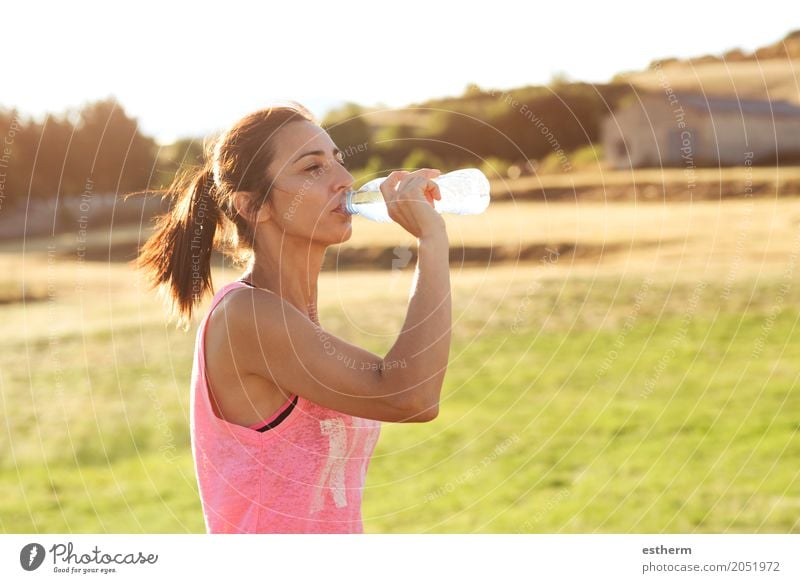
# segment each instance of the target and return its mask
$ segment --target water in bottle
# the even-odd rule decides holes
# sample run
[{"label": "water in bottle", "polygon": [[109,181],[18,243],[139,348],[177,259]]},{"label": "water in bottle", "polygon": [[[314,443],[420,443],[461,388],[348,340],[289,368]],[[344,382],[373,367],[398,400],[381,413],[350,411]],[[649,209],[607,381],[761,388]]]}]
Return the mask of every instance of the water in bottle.
[{"label": "water in bottle", "polygon": [[[469,168],[449,172],[432,179],[439,187],[441,199],[432,201],[437,212],[465,215],[482,213],[488,206],[490,199],[490,187],[488,179],[479,169]],[[356,191],[348,192],[343,205],[343,210],[352,215],[358,215],[377,222],[392,222],[382,193],[379,187],[387,177],[381,177],[368,182]]]}]

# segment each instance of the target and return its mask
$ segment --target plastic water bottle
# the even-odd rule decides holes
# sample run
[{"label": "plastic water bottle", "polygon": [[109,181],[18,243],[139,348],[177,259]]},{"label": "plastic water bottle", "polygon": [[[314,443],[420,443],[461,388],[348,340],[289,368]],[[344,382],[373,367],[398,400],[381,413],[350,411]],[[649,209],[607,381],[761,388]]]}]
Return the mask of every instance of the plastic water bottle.
[{"label": "plastic water bottle", "polygon": [[[490,199],[490,187],[488,179],[479,169],[469,168],[449,172],[431,180],[438,185],[442,200],[433,200],[436,212],[466,215],[482,213],[488,206]],[[387,176],[369,181],[357,190],[348,192],[343,205],[343,210],[349,214],[361,216],[377,222],[392,222],[382,193],[379,187]]]}]

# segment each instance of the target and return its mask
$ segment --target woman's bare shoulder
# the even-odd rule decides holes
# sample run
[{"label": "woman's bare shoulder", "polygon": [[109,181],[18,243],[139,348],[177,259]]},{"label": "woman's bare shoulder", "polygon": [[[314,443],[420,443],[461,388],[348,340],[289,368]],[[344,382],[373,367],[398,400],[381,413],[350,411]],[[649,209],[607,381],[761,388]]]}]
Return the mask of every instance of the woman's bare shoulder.
[{"label": "woman's bare shoulder", "polygon": [[265,318],[271,319],[284,313],[289,313],[293,316],[302,314],[297,308],[277,294],[267,289],[247,287],[241,287],[228,292],[220,302],[215,310],[220,316],[239,326],[253,324]]},{"label": "woman's bare shoulder", "polygon": [[[264,326],[263,322],[274,322],[280,325],[283,300],[271,291],[242,286],[227,292],[214,308],[209,316],[205,332],[206,362],[222,376],[236,372],[246,374],[252,372],[250,365],[261,352],[282,340],[275,337],[273,326]],[[291,336],[291,326],[284,325],[288,332]]]}]

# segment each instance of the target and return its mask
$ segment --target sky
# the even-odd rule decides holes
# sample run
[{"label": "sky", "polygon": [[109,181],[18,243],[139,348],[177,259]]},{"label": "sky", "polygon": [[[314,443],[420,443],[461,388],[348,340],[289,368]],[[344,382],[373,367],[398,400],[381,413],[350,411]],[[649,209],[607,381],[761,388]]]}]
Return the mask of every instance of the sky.
[{"label": "sky", "polygon": [[280,100],[292,99],[304,104],[319,116],[349,100],[367,106],[401,107],[430,98],[461,95],[469,83],[500,90],[549,82],[556,73],[577,81],[605,83],[618,72],[643,69],[654,59],[718,54],[737,47],[747,51],[778,41],[800,25],[800,12],[788,1],[668,2],[619,1],[589,2],[449,2],[417,1],[266,2],[231,0],[180,2],[48,2],[22,0],[4,2],[0,24],[0,106],[42,119],[47,112],[61,113],[90,101],[114,96],[139,123],[142,131],[164,144],[181,137],[201,137],[225,128],[241,116]]}]

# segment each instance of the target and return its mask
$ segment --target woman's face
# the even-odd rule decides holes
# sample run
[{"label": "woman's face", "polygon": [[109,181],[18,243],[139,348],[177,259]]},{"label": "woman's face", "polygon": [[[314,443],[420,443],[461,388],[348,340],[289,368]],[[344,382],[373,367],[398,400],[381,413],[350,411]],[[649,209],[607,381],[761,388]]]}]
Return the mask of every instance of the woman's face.
[{"label": "woman's face", "polygon": [[273,180],[271,193],[268,199],[272,218],[287,235],[296,235],[329,245],[344,242],[352,235],[352,216],[336,211],[355,180],[342,164],[343,157],[325,130],[310,122],[304,121],[295,121],[287,124],[276,133],[276,152],[268,171]]}]

